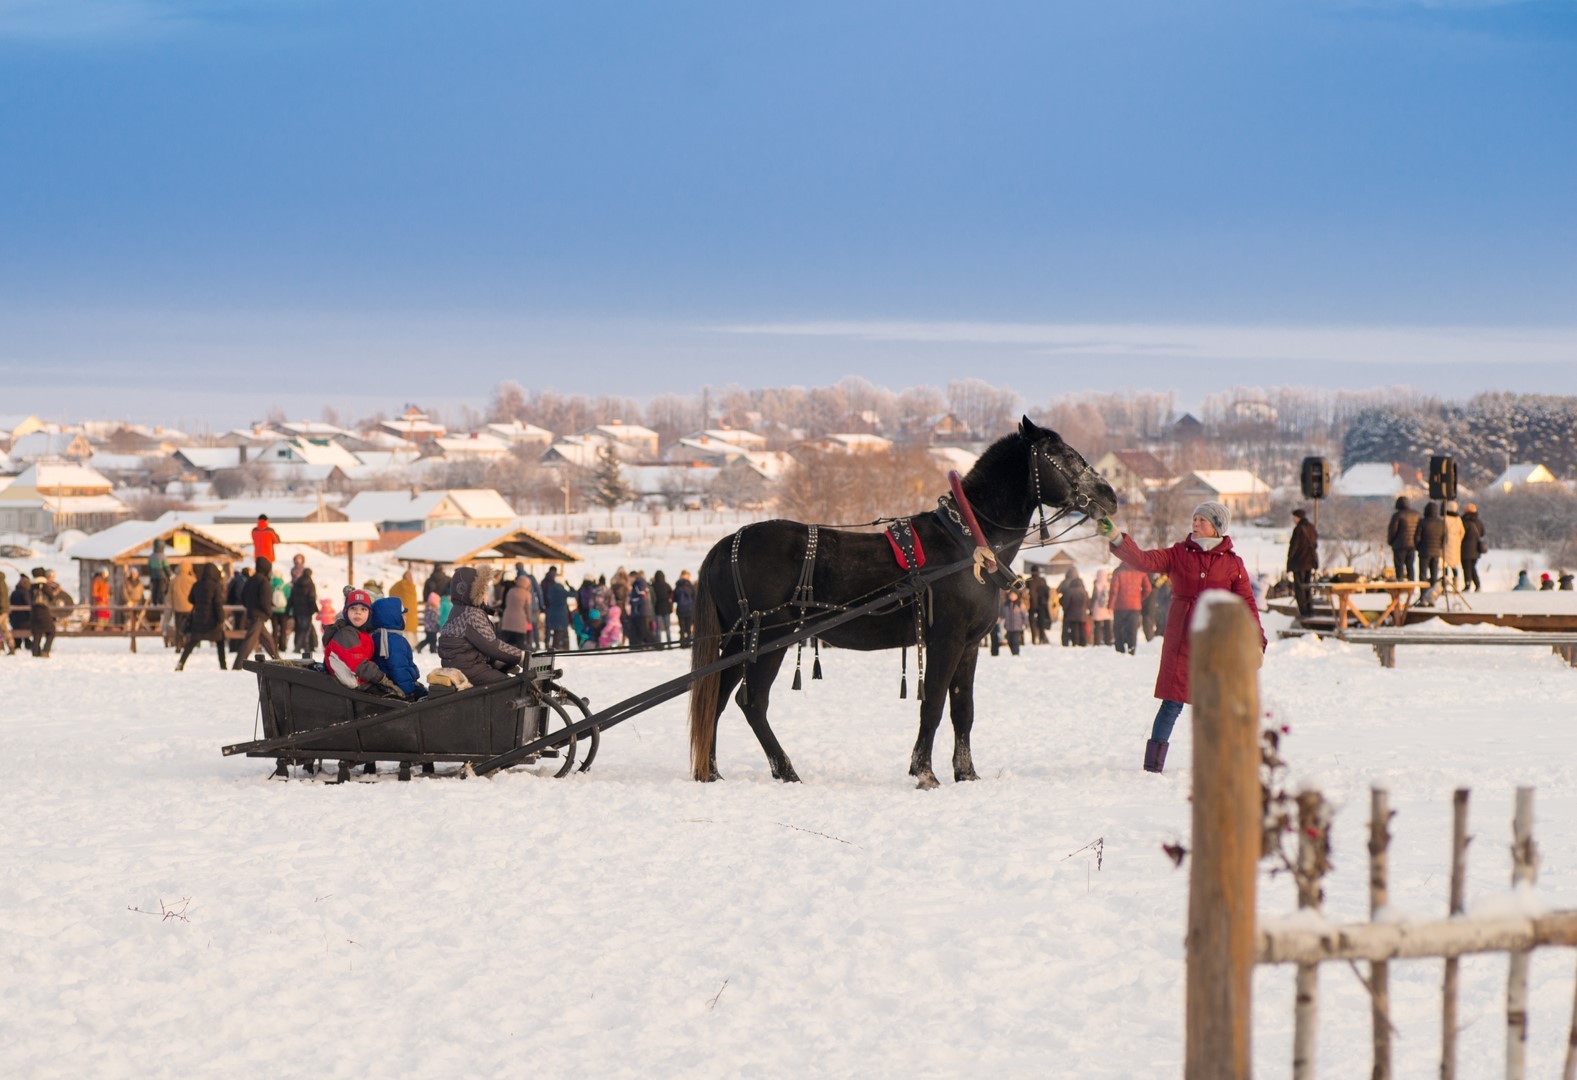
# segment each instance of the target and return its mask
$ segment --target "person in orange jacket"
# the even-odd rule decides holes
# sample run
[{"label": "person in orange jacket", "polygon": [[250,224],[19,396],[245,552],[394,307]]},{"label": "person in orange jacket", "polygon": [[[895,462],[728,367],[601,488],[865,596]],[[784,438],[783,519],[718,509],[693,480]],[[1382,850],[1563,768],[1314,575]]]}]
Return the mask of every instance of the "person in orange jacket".
[{"label": "person in orange jacket", "polygon": [[255,557],[269,560],[271,566],[275,558],[275,547],[280,541],[279,534],[270,526],[267,514],[261,514],[251,533]]}]

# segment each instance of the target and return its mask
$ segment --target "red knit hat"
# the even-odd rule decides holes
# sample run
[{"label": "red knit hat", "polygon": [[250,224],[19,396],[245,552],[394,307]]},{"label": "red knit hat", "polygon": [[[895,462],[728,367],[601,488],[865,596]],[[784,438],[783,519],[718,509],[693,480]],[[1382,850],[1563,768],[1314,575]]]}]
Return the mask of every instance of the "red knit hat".
[{"label": "red knit hat", "polygon": [[346,587],[344,608],[348,610],[350,606],[361,605],[370,608],[372,603],[372,599],[369,593],[362,589]]}]

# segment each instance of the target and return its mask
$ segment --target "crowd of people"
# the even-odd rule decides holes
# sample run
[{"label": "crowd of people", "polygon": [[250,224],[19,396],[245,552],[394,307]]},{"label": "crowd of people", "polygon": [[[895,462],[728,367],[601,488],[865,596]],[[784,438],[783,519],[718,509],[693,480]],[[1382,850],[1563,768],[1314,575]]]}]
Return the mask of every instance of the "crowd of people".
[{"label": "crowd of people", "polygon": [[1476,564],[1487,550],[1484,527],[1475,504],[1469,502],[1464,509],[1454,500],[1427,502],[1422,513],[1412,509],[1407,498],[1397,497],[1387,531],[1387,544],[1392,549],[1394,577],[1400,581],[1427,581],[1432,588],[1442,585],[1451,590],[1483,591]]},{"label": "crowd of people", "polygon": [[1060,644],[1065,647],[1109,646],[1122,653],[1134,654],[1141,631],[1147,642],[1162,633],[1171,599],[1171,582],[1165,573],[1148,573],[1120,565],[1115,572],[1099,568],[1088,586],[1076,567],[1070,567],[1054,589],[1039,567],[1033,567],[1022,589],[1008,590],[1002,597],[998,618],[988,638],[992,655],[998,655],[1004,643],[1015,657],[1026,642],[1036,645],[1050,644],[1052,629],[1060,624]]},{"label": "crowd of people", "polygon": [[43,658],[51,655],[57,630],[55,610],[70,603],[70,598],[58,583],[55,571],[36,566],[29,574],[19,576],[14,587],[8,588],[5,574],[0,571],[0,646],[7,655],[15,655],[21,648],[17,641],[25,637],[27,641],[26,649],[32,656]]}]

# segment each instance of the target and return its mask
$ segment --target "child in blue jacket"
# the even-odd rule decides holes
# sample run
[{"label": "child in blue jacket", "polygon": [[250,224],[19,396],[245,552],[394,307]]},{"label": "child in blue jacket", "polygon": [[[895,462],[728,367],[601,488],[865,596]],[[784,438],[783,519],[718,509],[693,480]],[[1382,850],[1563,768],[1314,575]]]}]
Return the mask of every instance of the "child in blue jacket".
[{"label": "child in blue jacket", "polygon": [[374,647],[373,658],[379,669],[385,673],[410,700],[419,700],[427,696],[427,690],[420,681],[410,642],[404,635],[404,608],[400,598],[389,596],[373,601],[367,628],[372,633]]}]

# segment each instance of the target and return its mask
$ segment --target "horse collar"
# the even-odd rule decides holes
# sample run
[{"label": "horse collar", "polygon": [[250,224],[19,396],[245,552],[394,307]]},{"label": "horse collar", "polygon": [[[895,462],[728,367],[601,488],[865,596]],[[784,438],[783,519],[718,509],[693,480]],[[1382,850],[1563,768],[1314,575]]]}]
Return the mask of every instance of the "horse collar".
[{"label": "horse collar", "polygon": [[955,470],[950,470],[948,476],[953,502],[962,523],[967,529],[977,548],[985,549],[987,553],[985,559],[988,570],[996,570],[996,559],[963,489],[960,474]]},{"label": "horse collar", "polygon": [[976,565],[974,569],[976,580],[984,584],[987,577],[1001,589],[1010,589],[1018,586],[1018,577],[1010,567],[1001,563],[986,539],[975,514],[962,488],[961,479],[956,471],[949,471],[951,495],[940,496],[937,517],[966,544],[973,542]]}]

